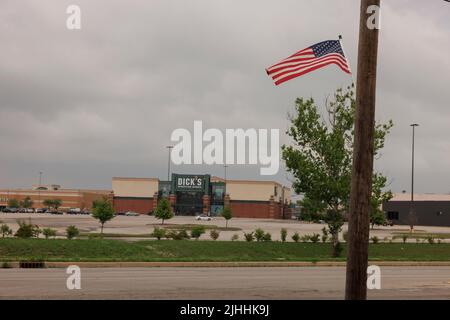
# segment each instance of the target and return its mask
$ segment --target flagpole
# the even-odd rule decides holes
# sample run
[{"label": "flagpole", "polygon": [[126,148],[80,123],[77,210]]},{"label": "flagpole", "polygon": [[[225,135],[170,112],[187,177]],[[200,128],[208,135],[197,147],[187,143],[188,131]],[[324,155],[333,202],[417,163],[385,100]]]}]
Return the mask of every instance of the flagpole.
[{"label": "flagpole", "polygon": [[342,42],[343,38],[342,35],[339,35],[338,37],[338,41],[339,41],[343,52],[348,65],[349,69],[352,79],[352,86],[356,85],[355,84],[355,81],[353,73],[351,69],[350,63],[348,57],[344,48],[343,41]]}]

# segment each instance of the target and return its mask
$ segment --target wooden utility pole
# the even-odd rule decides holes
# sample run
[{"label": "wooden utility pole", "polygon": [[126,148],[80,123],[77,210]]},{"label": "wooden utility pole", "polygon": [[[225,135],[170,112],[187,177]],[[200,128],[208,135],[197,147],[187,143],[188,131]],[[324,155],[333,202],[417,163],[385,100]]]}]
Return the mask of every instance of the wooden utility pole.
[{"label": "wooden utility pole", "polygon": [[372,190],[372,184],[374,145],[375,110],[376,92],[376,81],[379,27],[373,27],[373,18],[380,8],[380,0],[361,0],[360,26],[358,58],[356,98],[355,133],[350,203],[349,209],[348,250],[346,280],[346,290],[345,299],[362,300],[367,298],[367,280],[370,202]]}]

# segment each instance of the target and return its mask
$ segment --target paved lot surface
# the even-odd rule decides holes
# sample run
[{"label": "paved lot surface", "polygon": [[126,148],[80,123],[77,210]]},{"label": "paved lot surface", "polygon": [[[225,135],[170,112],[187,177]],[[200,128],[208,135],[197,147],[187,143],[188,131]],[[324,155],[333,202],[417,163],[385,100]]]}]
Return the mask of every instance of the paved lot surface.
[{"label": "paved lot surface", "polygon": [[[228,225],[231,227],[237,227],[242,229],[242,231],[221,231],[220,240],[230,240],[234,234],[238,234],[241,240],[243,240],[243,232],[249,232],[261,227],[266,231],[272,233],[272,240],[279,240],[280,236],[280,229],[285,227],[288,231],[288,240],[292,241],[290,237],[296,232],[301,235],[317,233],[321,234],[321,229],[326,225],[320,224],[312,224],[289,220],[248,219],[242,218],[233,218]],[[69,225],[75,225],[83,232],[99,232],[100,228],[99,223],[90,216],[78,215],[25,214],[21,213],[14,214],[8,213],[0,213],[0,220],[8,224],[13,230],[17,229],[16,219],[31,219],[32,222],[42,227],[49,227],[57,229],[61,234],[65,234],[65,228]],[[152,232],[154,225],[160,223],[160,221],[151,216],[118,216],[106,224],[104,231],[108,233],[137,234],[147,234]],[[169,224],[193,224],[198,223],[208,225],[225,226],[225,220],[220,217],[215,218],[211,221],[204,221],[198,222],[192,217],[182,217],[178,216],[168,221]],[[376,230],[371,230],[371,236],[375,235],[382,240],[386,237],[392,239],[392,233],[397,231],[409,231],[409,226],[394,226],[392,227],[377,227]],[[419,226],[415,229],[422,231],[433,232],[450,233],[450,228],[438,227],[423,227]],[[202,238],[209,239],[208,231]],[[343,229],[347,230],[346,224]],[[128,238],[132,241],[137,239]],[[410,239],[411,243],[416,240]]]},{"label": "paved lot surface", "polygon": [[[344,295],[345,267],[314,267],[292,268],[285,268],[89,268],[81,270],[81,290],[66,290],[66,276],[65,269],[0,269],[0,299],[168,299],[342,299]],[[382,267],[382,289],[369,291],[369,299],[450,299],[450,267]]]}]

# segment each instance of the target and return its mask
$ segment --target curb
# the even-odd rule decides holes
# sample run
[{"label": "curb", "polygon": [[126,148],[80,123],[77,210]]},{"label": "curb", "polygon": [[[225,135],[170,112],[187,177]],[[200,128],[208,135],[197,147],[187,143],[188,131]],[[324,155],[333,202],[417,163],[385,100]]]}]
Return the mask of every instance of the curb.
[{"label": "curb", "polygon": [[[184,268],[182,267],[214,268],[245,267],[346,267],[346,261],[329,261],[309,262],[295,261],[293,262],[45,262],[45,266],[48,268],[66,268],[71,265],[76,265],[82,268],[152,268],[173,267]],[[400,267],[450,267],[450,261],[421,261],[369,261],[369,265]],[[19,262],[10,262],[9,265],[13,268],[19,268]]]}]

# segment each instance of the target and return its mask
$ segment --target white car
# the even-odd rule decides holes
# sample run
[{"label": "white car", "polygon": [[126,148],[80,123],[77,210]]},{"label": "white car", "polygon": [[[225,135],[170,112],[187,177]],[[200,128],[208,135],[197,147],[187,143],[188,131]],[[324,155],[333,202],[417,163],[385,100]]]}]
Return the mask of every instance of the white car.
[{"label": "white car", "polygon": [[130,211],[129,211],[125,213],[125,216],[139,216],[140,214],[136,212]]},{"label": "white car", "polygon": [[201,221],[211,221],[212,219],[211,217],[205,214],[201,214],[201,215],[196,216],[196,220]]}]

